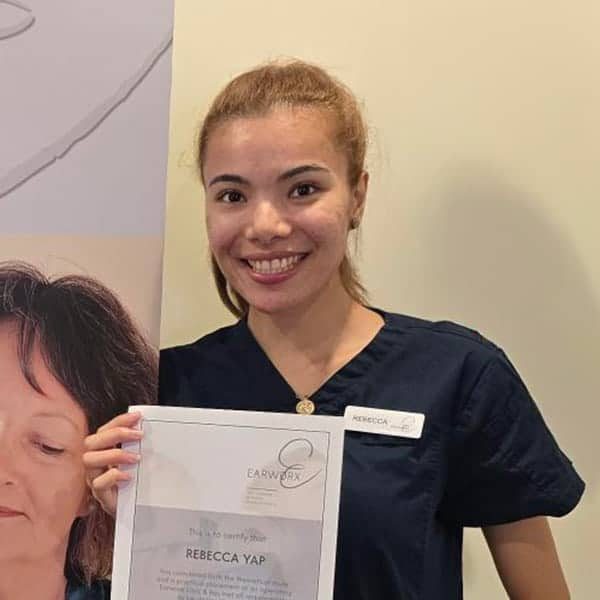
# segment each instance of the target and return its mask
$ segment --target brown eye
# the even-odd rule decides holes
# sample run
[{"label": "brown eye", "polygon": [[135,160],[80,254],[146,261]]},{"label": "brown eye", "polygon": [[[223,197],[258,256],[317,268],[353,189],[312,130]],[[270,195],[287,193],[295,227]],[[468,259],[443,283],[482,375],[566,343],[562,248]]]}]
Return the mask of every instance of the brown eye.
[{"label": "brown eye", "polygon": [[302,183],[295,187],[292,191],[291,196],[294,197],[304,197],[309,196],[317,192],[318,188],[315,185],[307,183]]},{"label": "brown eye", "polygon": [[233,190],[226,190],[218,195],[217,199],[222,202],[227,203],[238,203],[242,201],[243,197],[241,193],[237,191]]}]

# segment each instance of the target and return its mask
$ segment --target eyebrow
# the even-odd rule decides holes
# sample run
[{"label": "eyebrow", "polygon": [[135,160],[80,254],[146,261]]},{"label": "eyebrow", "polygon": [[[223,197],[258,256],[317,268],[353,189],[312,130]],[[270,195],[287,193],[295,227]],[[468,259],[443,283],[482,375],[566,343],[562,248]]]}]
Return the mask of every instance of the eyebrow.
[{"label": "eyebrow", "polygon": [[246,179],[238,175],[232,174],[222,174],[213,178],[209,183],[209,187],[219,182],[225,182],[236,183],[244,185],[249,185],[250,182]]},{"label": "eyebrow", "polygon": [[[288,170],[278,176],[276,181],[282,181],[290,179],[297,175],[309,172],[329,172],[329,169],[326,168],[319,165],[311,164],[301,165]],[[219,182],[237,183],[243,185],[250,185],[250,181],[240,175],[232,174],[222,174],[213,178],[209,183],[209,187]]]},{"label": "eyebrow", "polygon": [[75,422],[71,418],[59,413],[47,412],[43,412],[37,413],[32,418],[42,417],[49,418],[58,418],[66,421],[76,429],[79,430],[79,428]]},{"label": "eyebrow", "polygon": [[285,172],[278,176],[277,180],[280,181],[286,180],[292,178],[297,175],[308,172],[330,172],[327,168],[317,165],[311,164],[295,167]]}]

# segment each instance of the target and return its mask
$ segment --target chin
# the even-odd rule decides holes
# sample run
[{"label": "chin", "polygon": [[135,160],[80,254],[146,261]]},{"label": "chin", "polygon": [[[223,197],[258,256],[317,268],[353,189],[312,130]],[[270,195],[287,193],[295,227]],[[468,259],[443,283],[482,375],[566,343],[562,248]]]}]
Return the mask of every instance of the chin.
[{"label": "chin", "polygon": [[251,309],[266,314],[275,316],[297,308],[302,302],[301,298],[293,297],[288,297],[284,298],[273,295],[270,297],[253,297],[250,295],[246,297]]},{"label": "chin", "polygon": [[265,314],[275,316],[279,314],[283,313],[290,309],[294,307],[294,303],[266,302],[258,302],[254,303],[250,303],[250,308],[255,311]]}]

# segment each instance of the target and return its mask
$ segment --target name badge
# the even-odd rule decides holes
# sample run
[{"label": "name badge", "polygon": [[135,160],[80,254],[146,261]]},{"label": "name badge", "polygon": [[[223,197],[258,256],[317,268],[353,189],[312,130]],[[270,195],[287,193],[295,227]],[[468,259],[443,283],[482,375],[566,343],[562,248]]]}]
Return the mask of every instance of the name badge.
[{"label": "name badge", "polygon": [[344,415],[346,430],[380,434],[418,439],[422,436],[422,432],[425,419],[425,415],[421,413],[390,410],[356,406],[347,406]]}]

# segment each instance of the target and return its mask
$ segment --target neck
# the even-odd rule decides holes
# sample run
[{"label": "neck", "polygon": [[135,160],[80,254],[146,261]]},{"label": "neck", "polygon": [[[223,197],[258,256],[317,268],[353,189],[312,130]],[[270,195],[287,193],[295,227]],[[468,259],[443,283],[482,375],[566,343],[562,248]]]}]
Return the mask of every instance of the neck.
[{"label": "neck", "polygon": [[16,561],[3,562],[0,577],[0,599],[39,600],[64,600],[66,592],[66,579],[64,575],[64,560],[58,561],[53,557],[47,560],[33,561]]},{"label": "neck", "polygon": [[352,345],[361,344],[362,338],[369,335],[375,320],[380,327],[380,317],[351,298],[338,280],[334,280],[328,289],[312,302],[280,313],[269,314],[250,308],[248,319],[248,325],[257,341],[270,357],[295,356],[315,365],[322,365],[325,369],[329,363],[334,362],[341,349]]}]

